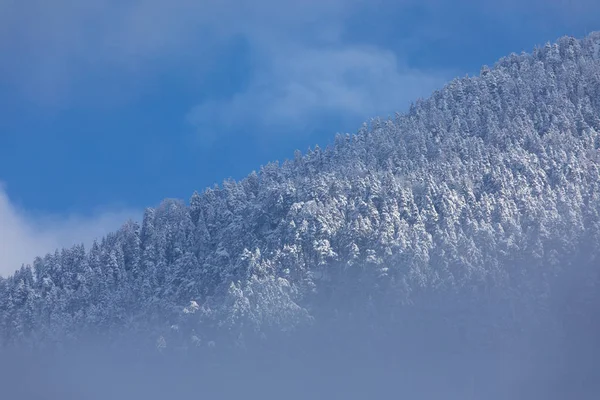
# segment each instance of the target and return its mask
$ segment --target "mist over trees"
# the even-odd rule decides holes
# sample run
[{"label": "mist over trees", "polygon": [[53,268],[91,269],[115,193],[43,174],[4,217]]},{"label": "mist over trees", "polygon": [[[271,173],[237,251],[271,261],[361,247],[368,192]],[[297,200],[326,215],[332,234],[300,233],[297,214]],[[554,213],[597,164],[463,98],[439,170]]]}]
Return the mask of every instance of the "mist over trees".
[{"label": "mist over trees", "polygon": [[[566,37],[526,54],[513,54],[482,70],[480,76],[457,79],[392,119],[373,119],[353,135],[338,135],[328,148],[316,147],[282,163],[270,163],[238,182],[231,180],[192,196],[188,204],[172,199],[146,211],[141,224],[130,221],[89,248],[78,246],[41,257],[0,281],[0,341],[3,349],[49,350],[88,343],[126,345],[128,349],[167,357],[172,354],[200,355],[206,359],[216,352],[234,351],[284,352],[291,347],[345,352],[351,349],[381,355],[391,348],[411,363],[413,371],[431,371],[441,360],[516,357],[523,365],[544,366],[567,387],[589,388],[597,379],[600,285],[600,36],[597,32],[581,40]],[[480,364],[472,362],[469,375],[474,377]]]}]

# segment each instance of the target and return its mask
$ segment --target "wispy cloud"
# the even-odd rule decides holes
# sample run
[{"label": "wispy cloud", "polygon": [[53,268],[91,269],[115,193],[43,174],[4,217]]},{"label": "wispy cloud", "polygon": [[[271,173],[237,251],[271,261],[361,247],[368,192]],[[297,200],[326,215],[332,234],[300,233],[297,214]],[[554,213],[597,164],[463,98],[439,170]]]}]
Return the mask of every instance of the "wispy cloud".
[{"label": "wispy cloud", "polygon": [[[177,60],[196,61],[199,66],[209,61],[205,55],[222,41],[236,34],[246,35],[252,42],[271,45],[284,51],[291,39],[308,47],[316,43],[338,42],[344,31],[354,27],[347,25],[348,17],[359,13],[367,7],[391,11],[418,4],[434,13],[436,9],[446,9],[455,2],[448,0],[399,0],[315,0],[293,1],[259,0],[223,0],[219,1],[197,0],[94,0],[79,2],[68,0],[22,0],[0,2],[0,52],[3,56],[1,79],[12,78],[29,85],[31,90],[41,90],[44,85],[59,90],[59,86],[72,86],[84,75],[94,71],[93,75],[106,70],[139,74],[167,67]],[[593,20],[593,11],[600,10],[600,3],[594,0],[564,0],[548,2],[540,0],[533,0],[480,3],[474,0],[468,0],[471,9],[498,15],[535,12],[567,21]],[[393,20],[385,19],[386,12],[382,12],[380,18],[369,23],[374,26],[380,24],[394,24]]]},{"label": "wispy cloud", "polygon": [[[80,4],[65,0],[58,0],[50,3],[39,0],[26,0],[21,2],[3,2],[0,14],[0,50],[9,61],[0,68],[0,77],[20,86],[27,96],[49,104],[68,103],[86,80],[94,79],[101,83],[98,90],[107,90],[115,74],[122,83],[122,96],[126,96],[127,88],[179,63],[191,63],[199,76],[211,61],[216,48],[236,34],[245,37],[252,52],[254,77],[245,90],[226,101],[207,101],[193,108],[189,118],[201,126],[208,121],[203,115],[218,115],[210,129],[226,130],[229,123],[224,115],[232,111],[236,117],[247,117],[261,126],[290,117],[295,123],[318,110],[324,112],[381,113],[401,106],[415,94],[415,88],[425,86],[418,94],[427,93],[433,79],[403,66],[403,61],[389,50],[352,45],[343,41],[347,18],[371,3],[365,0],[309,0],[298,2],[227,0],[217,2],[186,0],[167,2],[160,0],[133,0],[125,2],[98,0]],[[389,81],[391,93],[381,93],[385,79]]]},{"label": "wispy cloud", "polygon": [[[366,0],[308,0],[301,2],[279,2],[272,0],[229,0],[217,1],[177,0],[168,2],[163,0],[94,0],[83,2],[60,0],[49,2],[41,0],[0,1],[0,53],[4,61],[0,66],[0,80],[18,86],[30,99],[50,104],[67,102],[76,95],[83,80],[94,79],[100,88],[117,75],[121,84],[132,85],[136,81],[154,78],[162,71],[180,63],[192,64],[202,74],[202,68],[209,64],[216,48],[233,35],[245,35],[253,40],[270,36],[275,32],[300,33],[307,39],[313,36],[322,36],[322,21],[329,21],[333,24],[352,5]],[[315,24],[320,26],[318,30],[313,29]]]},{"label": "wispy cloud", "polygon": [[129,218],[137,219],[142,213],[130,210],[104,211],[92,216],[71,215],[67,216],[49,215],[33,215],[17,207],[9,198],[3,185],[0,183],[0,276],[6,276],[11,274],[23,264],[30,264],[36,256],[42,256],[57,249],[83,243],[89,246],[93,241],[116,229]]},{"label": "wispy cloud", "polygon": [[[216,130],[225,131],[241,123],[234,118],[249,118],[244,124],[253,123],[263,128],[290,118],[295,123],[318,113],[361,115],[381,114],[399,109],[417,96],[425,95],[450,74],[444,71],[428,72],[408,68],[405,57],[392,42],[410,39],[419,43],[418,36],[434,30],[443,37],[452,33],[440,26],[444,20],[459,17],[444,14],[456,4],[449,0],[315,0],[293,1],[259,0],[177,0],[168,2],[164,0],[95,0],[80,2],[65,0],[0,1],[0,82],[15,86],[32,99],[43,103],[58,104],[74,102],[78,95],[95,90],[111,91],[115,102],[132,95],[149,81],[157,78],[174,66],[182,64],[199,76],[215,65],[219,46],[239,34],[248,41],[252,56],[252,80],[234,96],[225,100],[199,100],[197,105],[190,104],[189,118],[201,131]],[[468,0],[463,7],[488,18],[502,20],[514,15],[531,15],[530,23],[561,20],[564,24],[585,23],[600,7],[597,1],[577,0],[546,2],[531,0],[481,3],[474,0]],[[358,22],[363,11],[377,9],[376,18],[360,22],[363,30],[386,24],[392,27],[396,22],[393,16],[416,6],[428,10],[426,15],[435,15],[435,21],[424,20],[410,38],[390,38],[388,45],[372,42],[370,47],[347,40],[347,32],[356,29],[351,21]]]},{"label": "wispy cloud", "polygon": [[225,131],[238,130],[244,127],[284,130],[295,133],[300,129],[310,129],[306,125],[311,118],[333,115],[353,120],[376,115],[387,115],[406,107],[410,101],[428,94],[443,83],[447,76],[422,72],[408,67],[392,52],[375,47],[353,46],[336,46],[320,48],[301,48],[293,47],[271,54],[246,89],[223,101],[207,101],[193,108],[188,116],[189,121],[197,127],[199,134],[204,134],[216,126]]}]

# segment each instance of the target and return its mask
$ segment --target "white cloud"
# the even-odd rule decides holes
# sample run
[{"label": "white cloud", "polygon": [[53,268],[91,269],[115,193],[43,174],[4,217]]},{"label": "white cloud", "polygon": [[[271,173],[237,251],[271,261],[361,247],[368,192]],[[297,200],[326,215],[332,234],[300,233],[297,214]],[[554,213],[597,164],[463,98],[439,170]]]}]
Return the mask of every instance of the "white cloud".
[{"label": "white cloud", "polygon": [[73,215],[64,217],[48,215],[35,217],[20,209],[11,201],[3,187],[0,183],[0,276],[6,276],[11,274],[23,264],[30,264],[36,256],[42,256],[57,249],[83,243],[89,246],[95,238],[100,238],[109,232],[117,229],[129,218],[139,218],[140,212],[123,210],[104,212],[88,217]]},{"label": "white cloud", "polygon": [[224,101],[209,101],[194,107],[188,116],[189,121],[198,127],[200,133],[216,125],[225,130],[239,129],[249,125],[255,125],[265,129],[285,129],[296,132],[304,127],[307,119],[327,115],[343,116],[352,119],[362,119],[377,115],[386,116],[404,108],[414,99],[428,95],[448,78],[442,74],[430,74],[406,67],[392,52],[374,47],[343,46],[320,48],[306,48],[292,47],[283,52],[275,52],[264,59],[269,60],[254,78],[247,89]]}]

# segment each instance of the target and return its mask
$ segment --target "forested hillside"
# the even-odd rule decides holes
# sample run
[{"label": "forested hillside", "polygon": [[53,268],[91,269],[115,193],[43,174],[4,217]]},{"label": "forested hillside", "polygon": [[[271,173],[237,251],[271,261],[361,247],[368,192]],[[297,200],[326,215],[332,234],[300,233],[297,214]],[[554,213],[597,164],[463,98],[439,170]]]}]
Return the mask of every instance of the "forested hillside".
[{"label": "forested hillside", "polygon": [[268,164],[239,182],[230,180],[192,196],[188,204],[170,199],[146,211],[142,223],[131,222],[86,249],[80,245],[41,257],[0,282],[0,339],[3,346],[44,347],[93,339],[113,341],[133,337],[138,345],[161,351],[242,345],[305,329],[320,329],[335,320],[347,325],[358,319],[379,324],[400,324],[406,332],[425,326],[443,328],[448,341],[486,345],[500,337],[510,343],[516,332],[555,331],[557,338],[571,335],[569,328],[590,334],[590,312],[598,302],[600,234],[600,33],[581,40],[566,37],[526,54],[507,56],[491,68],[483,67],[479,76],[457,79],[392,119],[375,119],[352,135],[338,135],[328,148],[317,147],[284,162]]}]

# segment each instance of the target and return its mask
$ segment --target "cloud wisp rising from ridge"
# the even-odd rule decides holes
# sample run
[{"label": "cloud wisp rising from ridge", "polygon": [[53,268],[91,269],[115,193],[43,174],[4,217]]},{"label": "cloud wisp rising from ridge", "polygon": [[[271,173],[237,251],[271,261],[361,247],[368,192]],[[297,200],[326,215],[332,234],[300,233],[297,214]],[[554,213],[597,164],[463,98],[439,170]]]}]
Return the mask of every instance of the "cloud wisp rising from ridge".
[{"label": "cloud wisp rising from ridge", "polygon": [[88,247],[95,239],[99,239],[106,234],[117,229],[129,218],[137,218],[141,213],[130,210],[105,211],[92,216],[84,216],[74,215],[66,216],[48,215],[35,217],[13,204],[3,186],[0,184],[0,275],[5,277],[11,274],[23,264],[29,264],[38,256],[42,256],[57,249],[83,243]]},{"label": "cloud wisp rising from ridge", "polygon": [[351,120],[362,120],[376,115],[387,116],[407,106],[410,101],[429,94],[436,88],[442,85],[446,78],[443,74],[432,75],[406,66],[390,51],[373,47],[342,47],[331,49],[302,48],[285,54],[275,54],[270,58],[271,62],[255,76],[248,88],[223,101],[207,101],[195,106],[188,115],[189,122],[196,126],[200,135],[216,123],[225,131],[251,126],[284,130],[306,129],[307,120],[330,114],[342,115]]}]

